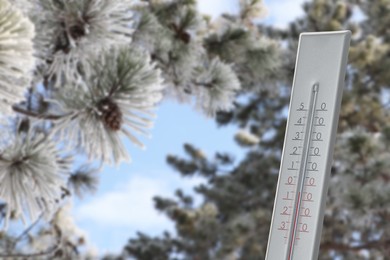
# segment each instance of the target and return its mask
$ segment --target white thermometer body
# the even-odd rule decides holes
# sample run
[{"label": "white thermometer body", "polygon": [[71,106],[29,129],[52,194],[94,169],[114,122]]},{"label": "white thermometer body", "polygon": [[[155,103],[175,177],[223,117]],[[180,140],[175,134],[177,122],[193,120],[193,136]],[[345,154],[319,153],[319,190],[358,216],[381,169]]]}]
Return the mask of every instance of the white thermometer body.
[{"label": "white thermometer body", "polygon": [[303,33],[300,37],[288,119],[274,207],[268,243],[266,260],[314,260],[318,258],[318,254],[323,223],[325,203],[327,193],[340,108],[345,76],[350,38],[350,31],[341,31],[337,32]]}]

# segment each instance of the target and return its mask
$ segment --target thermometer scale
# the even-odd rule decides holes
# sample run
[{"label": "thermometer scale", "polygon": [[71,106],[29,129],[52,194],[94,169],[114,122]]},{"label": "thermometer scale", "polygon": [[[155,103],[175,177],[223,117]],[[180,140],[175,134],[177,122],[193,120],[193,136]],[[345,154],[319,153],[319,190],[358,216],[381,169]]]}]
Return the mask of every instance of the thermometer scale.
[{"label": "thermometer scale", "polygon": [[304,33],[300,36],[296,66],[291,97],[287,127],[284,144],[274,207],[266,256],[266,260],[317,260],[323,223],[324,211],[332,160],[342,94],[344,83],[350,39],[350,31],[338,31],[336,32]]}]

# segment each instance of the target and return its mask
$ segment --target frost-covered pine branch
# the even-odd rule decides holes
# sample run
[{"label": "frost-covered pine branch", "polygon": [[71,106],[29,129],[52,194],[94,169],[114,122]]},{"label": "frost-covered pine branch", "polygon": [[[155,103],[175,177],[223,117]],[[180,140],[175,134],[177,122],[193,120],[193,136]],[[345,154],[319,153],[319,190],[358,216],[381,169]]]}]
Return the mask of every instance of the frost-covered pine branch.
[{"label": "frost-covered pine branch", "polygon": [[58,132],[61,140],[67,140],[86,153],[90,159],[97,159],[109,163],[118,163],[123,160],[128,160],[129,157],[120,136],[126,137],[142,149],[143,145],[133,133],[148,135],[146,129],[152,127],[153,110],[162,97],[163,86],[161,80],[159,71],[144,52],[136,48],[124,46],[110,51],[90,64],[94,69],[92,74],[76,88],[66,86],[56,91],[54,97],[60,104],[63,113],[68,115],[55,122],[54,132]]},{"label": "frost-covered pine branch", "polygon": [[208,22],[206,18],[201,16],[196,9],[194,1],[151,1],[150,3],[138,8],[138,15],[134,37],[134,45],[145,46],[162,71],[162,75],[167,85],[166,91],[167,95],[179,101],[190,103],[195,99],[194,105],[208,116],[214,116],[217,111],[230,111],[233,101],[241,87],[238,77],[233,69],[234,65],[225,62],[215,57],[210,57],[204,46],[205,37],[209,34],[207,26]]},{"label": "frost-covered pine branch", "polygon": [[54,208],[56,208],[57,200],[61,198],[61,187],[65,186],[65,178],[71,164],[71,157],[61,157],[55,143],[50,140],[45,134],[33,129],[28,129],[25,131],[17,131],[5,136],[8,139],[2,142],[0,161],[0,198],[7,203],[7,209],[5,217],[5,229],[7,226],[10,218],[18,219],[35,221],[43,212],[48,219]]},{"label": "frost-covered pine branch", "polygon": [[202,67],[196,77],[196,81],[192,83],[200,89],[196,92],[197,102],[197,107],[204,111],[207,115],[214,116],[219,111],[228,111],[233,108],[232,99],[233,101],[241,87],[240,82],[230,66],[222,62],[216,57],[203,67]]},{"label": "frost-covered pine branch", "polygon": [[99,55],[102,51],[107,51],[113,46],[120,44],[128,44],[131,42],[132,26],[132,13],[130,9],[133,1],[126,1],[116,0],[112,1],[102,0],[60,0],[56,1],[48,0],[35,0],[31,16],[37,27],[40,28],[35,39],[35,43],[40,59],[41,67],[40,69],[43,76],[55,82],[55,86],[59,86],[69,81],[71,82],[83,75],[90,73],[90,64],[89,60],[94,58]]},{"label": "frost-covered pine branch", "polygon": [[24,92],[29,83],[35,64],[33,44],[34,32],[34,26],[20,11],[15,8],[6,0],[0,0],[0,113],[10,113],[11,109],[11,105],[23,99]]},{"label": "frost-covered pine branch", "polygon": [[92,193],[96,191],[98,187],[98,183],[99,181],[98,177],[98,173],[100,169],[92,167],[91,165],[82,165],[82,166],[72,173],[68,180],[68,185],[73,192],[74,192],[77,197],[82,198],[83,198],[84,194],[88,193]]}]

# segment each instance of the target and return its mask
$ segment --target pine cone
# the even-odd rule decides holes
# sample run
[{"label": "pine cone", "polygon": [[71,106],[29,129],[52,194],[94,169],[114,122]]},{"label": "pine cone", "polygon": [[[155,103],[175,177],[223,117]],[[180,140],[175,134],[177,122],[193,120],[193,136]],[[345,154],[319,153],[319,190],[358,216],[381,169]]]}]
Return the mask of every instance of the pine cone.
[{"label": "pine cone", "polygon": [[175,32],[176,33],[176,37],[182,41],[186,44],[189,44],[191,40],[191,35],[182,28],[178,27],[176,24],[172,23],[171,26],[171,27]]},{"label": "pine cone", "polygon": [[61,51],[66,54],[68,54],[69,53],[71,49],[69,40],[66,33],[64,32],[57,37],[56,42],[54,49],[54,53]]},{"label": "pine cone", "polygon": [[69,30],[70,35],[74,40],[78,40],[87,34],[87,31],[85,27],[86,25],[82,22],[78,22],[70,27]]},{"label": "pine cone", "polygon": [[187,32],[183,30],[177,32],[177,37],[181,40],[186,44],[189,44],[191,40],[191,35]]},{"label": "pine cone", "polygon": [[98,102],[98,109],[101,113],[101,117],[105,125],[110,129],[116,131],[120,130],[122,123],[123,119],[122,118],[123,116],[121,111],[118,105],[115,103],[109,98],[105,98]]},{"label": "pine cone", "polygon": [[56,43],[55,47],[54,52],[62,51],[66,54],[70,53],[71,47],[70,41],[69,37],[76,41],[78,40],[87,34],[87,32],[85,26],[86,25],[81,22],[79,22],[73,25],[69,28],[69,36],[65,29],[67,27],[66,26],[64,22],[62,22],[61,25],[62,26],[64,31],[58,35],[57,40],[56,38]]}]

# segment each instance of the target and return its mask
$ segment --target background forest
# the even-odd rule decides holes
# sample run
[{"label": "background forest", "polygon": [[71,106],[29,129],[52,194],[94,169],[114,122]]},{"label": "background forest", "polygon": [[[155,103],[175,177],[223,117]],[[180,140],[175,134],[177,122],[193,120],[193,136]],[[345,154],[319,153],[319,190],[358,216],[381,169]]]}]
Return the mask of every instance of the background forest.
[{"label": "background forest", "polygon": [[[174,229],[158,235],[139,230],[138,235],[130,237],[122,251],[103,258],[156,260],[173,259],[264,259],[277,180],[299,35],[301,32],[351,30],[352,38],[345,86],[319,259],[390,259],[390,149],[390,101],[388,68],[390,64],[390,0],[313,0],[303,4],[303,14],[284,29],[263,21],[267,8],[261,0],[237,0],[240,12],[226,14],[214,19],[199,12],[195,0],[29,0],[0,0],[0,109],[3,115],[1,123],[0,192],[3,229],[0,242],[2,258],[63,259],[97,259],[88,249],[88,241],[72,220],[70,202],[76,197],[83,197],[97,188],[100,170],[109,165],[121,166],[130,159],[125,141],[143,147],[138,135],[149,135],[156,107],[167,100],[173,100],[187,105],[205,117],[212,118],[221,129],[232,127],[237,132],[233,139],[241,146],[243,155],[237,156],[230,151],[219,151],[207,156],[196,143],[183,145],[184,155],[167,155],[166,162],[182,177],[197,183],[192,193],[185,187],[172,192],[172,197],[156,196],[153,200],[156,210],[174,223]],[[179,126],[182,120],[173,115],[172,128]],[[155,138],[149,142],[163,142]]]}]

